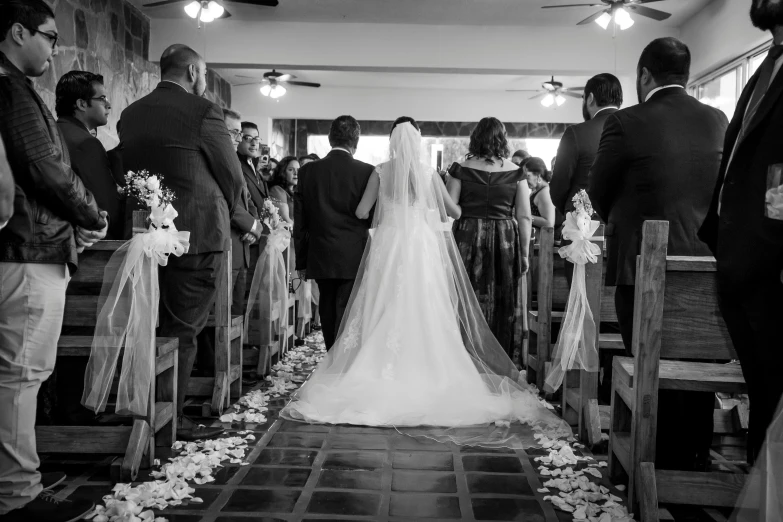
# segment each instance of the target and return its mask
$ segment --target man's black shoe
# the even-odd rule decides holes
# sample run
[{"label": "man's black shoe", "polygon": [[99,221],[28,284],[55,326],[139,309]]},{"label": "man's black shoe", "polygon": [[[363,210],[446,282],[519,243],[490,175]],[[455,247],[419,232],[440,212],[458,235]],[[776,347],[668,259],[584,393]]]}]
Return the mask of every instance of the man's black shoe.
[{"label": "man's black shoe", "polygon": [[63,482],[66,478],[66,473],[60,472],[50,472],[46,473],[41,473],[41,478],[40,482],[43,487],[43,491],[48,491],[52,489]]},{"label": "man's black shoe", "polygon": [[75,522],[80,520],[94,509],[95,505],[93,501],[82,499],[72,501],[55,497],[52,493],[45,491],[22,508],[10,512],[3,518],[4,522]]}]

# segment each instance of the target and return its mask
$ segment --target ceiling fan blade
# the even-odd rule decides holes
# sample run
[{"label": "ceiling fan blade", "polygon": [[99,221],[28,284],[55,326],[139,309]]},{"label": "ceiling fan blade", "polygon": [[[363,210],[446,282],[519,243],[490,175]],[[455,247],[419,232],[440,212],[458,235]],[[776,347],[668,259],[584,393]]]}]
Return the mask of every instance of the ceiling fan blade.
[{"label": "ceiling fan blade", "polygon": [[296,78],[296,76],[289,74],[283,74],[275,79],[278,81],[287,82]]},{"label": "ceiling fan blade", "polygon": [[320,83],[307,82],[297,81],[287,81],[288,84],[306,87],[312,87],[316,88],[321,87]]},{"label": "ceiling fan blade", "polygon": [[504,92],[539,92],[538,90],[532,89],[508,89]]},{"label": "ceiling fan blade", "polygon": [[228,0],[232,3],[236,3],[245,4],[264,7],[275,7],[279,4],[278,0]]},{"label": "ceiling fan blade", "polygon": [[224,9],[224,13],[217,19],[224,19],[228,18],[232,16],[229,11],[225,10]]},{"label": "ceiling fan blade", "polygon": [[566,5],[543,6],[542,5],[542,9],[564,8],[579,7],[602,7],[606,5],[607,4],[568,4]]},{"label": "ceiling fan blade", "polygon": [[546,82],[541,84],[543,89],[550,92],[555,92],[553,91],[557,90],[556,86],[551,83],[553,82]]},{"label": "ceiling fan blade", "polygon": [[540,98],[544,96],[549,93],[543,92],[542,92],[538,94],[529,98],[529,100],[534,100],[538,98]]},{"label": "ceiling fan blade", "polygon": [[580,92],[584,91],[584,87],[564,87],[562,90],[564,91],[577,92],[582,93]]},{"label": "ceiling fan blade", "polygon": [[144,5],[142,5],[143,8],[156,7],[173,4],[182,2],[185,0],[161,0],[163,1],[159,1]]},{"label": "ceiling fan blade", "polygon": [[582,94],[566,91],[568,90],[561,90],[560,93],[561,95],[579,99],[582,99]]},{"label": "ceiling fan blade", "polygon": [[626,3],[633,4],[643,4],[655,2],[664,1],[665,0],[630,0],[630,1]]},{"label": "ceiling fan blade", "polygon": [[231,87],[247,86],[248,85],[258,85],[262,83],[257,81],[256,82],[252,82],[240,84],[235,84]]},{"label": "ceiling fan blade", "polygon": [[629,4],[626,7],[633,13],[659,21],[665,20],[669,18],[672,14],[666,12],[651,8],[639,5]]},{"label": "ceiling fan blade", "polygon": [[577,25],[585,25],[589,24],[593,22],[603,15],[603,14],[608,12],[610,10],[602,10],[579,22],[578,23]]}]

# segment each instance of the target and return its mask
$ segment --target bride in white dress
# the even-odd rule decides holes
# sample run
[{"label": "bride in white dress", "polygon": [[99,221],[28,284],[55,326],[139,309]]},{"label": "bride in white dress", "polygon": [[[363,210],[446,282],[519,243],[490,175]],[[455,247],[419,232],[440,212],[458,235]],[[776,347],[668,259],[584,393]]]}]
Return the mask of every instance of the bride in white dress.
[{"label": "bride in white dress", "polygon": [[414,122],[406,121],[392,128],[389,161],[376,167],[356,214],[365,219],[377,200],[370,239],[334,346],[281,414],[286,418],[314,423],[404,427],[421,426],[442,427],[447,429],[428,431],[427,436],[459,443],[513,447],[522,444],[508,424],[517,421],[537,427],[551,436],[570,436],[570,428],[540,401],[534,388],[529,387],[490,331],[472,289],[454,241],[447,215],[458,219],[460,210],[453,202],[436,172],[419,161],[421,136]]}]

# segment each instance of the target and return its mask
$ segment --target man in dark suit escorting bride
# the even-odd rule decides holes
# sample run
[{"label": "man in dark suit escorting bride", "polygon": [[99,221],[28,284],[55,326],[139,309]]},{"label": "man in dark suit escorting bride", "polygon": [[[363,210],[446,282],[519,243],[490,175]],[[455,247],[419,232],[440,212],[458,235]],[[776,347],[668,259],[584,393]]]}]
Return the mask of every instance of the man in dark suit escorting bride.
[{"label": "man in dark suit escorting bride", "polygon": [[371,219],[358,219],[355,213],[375,166],[352,158],[357,149],[361,127],[353,117],[345,115],[334,120],[330,126],[329,139],[332,150],[324,159],[307,164],[299,171],[294,213],[294,240],[296,255],[296,268],[302,280],[315,279],[320,291],[319,311],[327,350],[333,345],[349,300],[368,237]]}]

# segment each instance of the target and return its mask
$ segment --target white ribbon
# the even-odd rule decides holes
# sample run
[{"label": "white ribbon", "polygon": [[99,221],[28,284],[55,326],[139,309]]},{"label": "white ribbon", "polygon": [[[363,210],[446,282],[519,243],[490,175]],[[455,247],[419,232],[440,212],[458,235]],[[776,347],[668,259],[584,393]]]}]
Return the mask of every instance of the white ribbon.
[{"label": "white ribbon", "polygon": [[284,250],[290,246],[291,233],[286,229],[272,231],[265,246],[258,259],[251,284],[244,323],[245,327],[245,337],[250,343],[265,346],[273,344],[278,336],[288,325],[288,291],[286,262],[283,254]]},{"label": "white ribbon", "polygon": [[169,255],[180,256],[188,252],[190,232],[178,232],[173,222],[177,215],[176,210],[169,205],[164,209],[154,205],[150,216],[151,224],[147,232],[135,236],[119,248],[112,256],[104,271],[103,285],[98,305],[98,316],[86,373],[82,405],[96,412],[104,412],[121,350],[125,346],[117,395],[116,414],[143,416],[147,414],[151,382],[155,374],[156,342],[155,328],[157,323],[159,300],[158,265],[167,265]]},{"label": "white ribbon", "polygon": [[559,388],[567,371],[571,369],[579,368],[589,371],[598,371],[599,365],[598,357],[596,327],[586,294],[585,273],[586,262],[597,263],[597,256],[602,254],[600,247],[589,240],[601,224],[596,221],[592,221],[586,212],[568,212],[562,234],[563,238],[573,242],[559,249],[559,255],[575,265],[571,287],[564,317],[553,356],[552,366],[545,382],[545,391],[551,393]]}]

